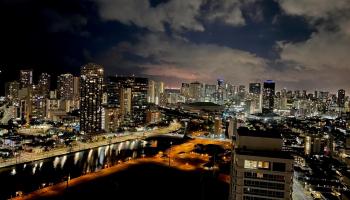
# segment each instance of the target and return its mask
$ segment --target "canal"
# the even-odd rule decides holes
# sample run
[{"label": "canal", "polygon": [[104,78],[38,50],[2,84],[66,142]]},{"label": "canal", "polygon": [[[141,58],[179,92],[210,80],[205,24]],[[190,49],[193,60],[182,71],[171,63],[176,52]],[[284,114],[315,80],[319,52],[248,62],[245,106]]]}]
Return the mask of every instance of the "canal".
[{"label": "canal", "polygon": [[131,140],[99,147],[85,150],[60,156],[53,157],[27,163],[4,168],[0,168],[0,200],[7,199],[16,195],[16,192],[22,192],[26,194],[41,188],[49,186],[67,180],[67,177],[74,178],[78,177],[87,173],[95,172],[107,167],[112,166],[125,161],[143,156],[152,156],[156,154],[160,151],[163,151],[170,147],[170,144],[176,145],[187,141],[187,139],[179,138],[172,138],[160,136],[156,136],[154,137],[150,137],[145,140]]},{"label": "canal", "polygon": [[15,193],[19,191],[24,193],[28,193],[36,190],[40,188],[61,182],[67,179],[68,175],[71,178],[75,178],[87,173],[98,171],[108,166],[115,165],[119,161],[123,161],[144,155],[150,151],[147,148],[147,141],[141,140],[132,140],[91,149],[60,156],[49,158],[46,159],[4,168],[0,168],[0,199],[6,199],[17,194]]}]

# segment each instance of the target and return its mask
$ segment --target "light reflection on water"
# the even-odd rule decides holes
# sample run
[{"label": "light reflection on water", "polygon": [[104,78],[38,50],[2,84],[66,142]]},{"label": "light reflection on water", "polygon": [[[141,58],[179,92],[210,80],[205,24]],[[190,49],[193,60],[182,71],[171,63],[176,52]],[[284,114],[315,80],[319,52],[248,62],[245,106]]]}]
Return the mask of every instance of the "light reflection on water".
[{"label": "light reflection on water", "polygon": [[74,156],[74,164],[75,166],[78,162],[79,161],[81,152],[76,152]]},{"label": "light reflection on water", "polygon": [[16,169],[14,167],[11,172],[11,175],[16,175]]},{"label": "light reflection on water", "polygon": [[54,169],[56,169],[60,159],[59,157],[55,157],[54,162],[53,160],[53,165]]},{"label": "light reflection on water", "polygon": [[104,154],[106,157],[109,149],[109,146],[106,146],[105,149]]},{"label": "light reflection on water", "polygon": [[67,159],[67,155],[63,155],[65,156],[61,157],[61,162],[60,165],[61,163],[61,168],[63,168],[65,164]]},{"label": "light reflection on water", "polygon": [[91,161],[91,157],[93,152],[93,149],[90,149],[88,154],[88,158],[87,161],[90,162]]},{"label": "light reflection on water", "polygon": [[38,164],[36,163],[35,163],[32,169],[32,174],[35,174],[37,169]]}]

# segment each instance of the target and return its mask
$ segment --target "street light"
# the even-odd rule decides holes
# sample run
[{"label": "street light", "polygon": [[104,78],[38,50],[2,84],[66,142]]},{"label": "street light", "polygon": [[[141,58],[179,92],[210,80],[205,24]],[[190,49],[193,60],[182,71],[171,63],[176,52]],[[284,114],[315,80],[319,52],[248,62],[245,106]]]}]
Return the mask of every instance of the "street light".
[{"label": "street light", "polygon": [[66,186],[66,190],[68,190],[68,187],[70,179],[70,172],[67,177],[67,181],[66,184],[67,182]]}]

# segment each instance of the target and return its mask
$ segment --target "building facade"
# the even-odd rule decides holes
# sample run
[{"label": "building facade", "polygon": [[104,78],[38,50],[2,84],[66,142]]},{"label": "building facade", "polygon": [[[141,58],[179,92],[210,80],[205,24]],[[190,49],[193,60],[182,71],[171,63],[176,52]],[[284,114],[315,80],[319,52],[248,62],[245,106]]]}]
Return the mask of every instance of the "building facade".
[{"label": "building facade", "polygon": [[287,152],[282,152],[282,147],[283,141],[281,137],[278,133],[264,132],[258,132],[240,129],[238,131],[236,142],[236,146],[233,152],[231,175],[230,200],[292,200],[293,174],[293,157]]},{"label": "building facade", "polygon": [[274,108],[274,104],[275,88],[275,82],[271,80],[268,80],[264,82],[263,87],[262,106],[262,112],[265,113],[272,113]]},{"label": "building facade", "polygon": [[93,63],[89,63],[81,67],[80,86],[81,93],[80,100],[80,131],[90,134],[97,133],[102,131],[102,96],[103,92],[102,90],[103,84],[104,70],[102,66]]}]

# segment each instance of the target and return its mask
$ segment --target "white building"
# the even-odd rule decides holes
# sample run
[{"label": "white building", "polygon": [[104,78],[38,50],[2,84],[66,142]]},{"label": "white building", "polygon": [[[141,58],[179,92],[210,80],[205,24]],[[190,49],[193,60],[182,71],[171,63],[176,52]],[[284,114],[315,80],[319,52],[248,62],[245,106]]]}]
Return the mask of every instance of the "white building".
[{"label": "white building", "polygon": [[288,200],[292,199],[293,173],[293,157],[288,153],[282,151],[282,139],[279,133],[249,131],[245,129],[239,129],[232,161],[231,179],[230,200],[282,200]]}]

